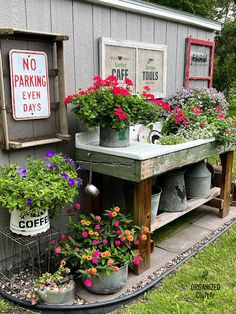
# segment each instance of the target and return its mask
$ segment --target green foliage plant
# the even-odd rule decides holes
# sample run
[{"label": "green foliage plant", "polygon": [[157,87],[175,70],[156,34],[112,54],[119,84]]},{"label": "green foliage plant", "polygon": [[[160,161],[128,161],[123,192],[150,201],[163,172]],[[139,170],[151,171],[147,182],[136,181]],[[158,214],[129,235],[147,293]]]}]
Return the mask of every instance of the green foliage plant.
[{"label": "green foliage plant", "polygon": [[65,99],[65,104],[73,104],[72,110],[75,114],[77,118],[82,120],[85,125],[89,128],[97,126],[106,127],[111,127],[119,131],[126,128],[129,125],[139,123],[146,125],[152,122],[155,122],[159,120],[159,114],[161,110],[165,109],[155,101],[154,95],[149,93],[150,88],[146,85],[142,94],[135,95],[130,92],[133,82],[127,78],[123,84],[119,84],[114,76],[110,76],[103,80],[97,75],[94,79],[94,84],[87,89],[79,92],[78,94],[70,95]]},{"label": "green foliage plant", "polygon": [[132,220],[125,215],[121,213],[119,207],[114,207],[109,210],[106,210],[103,217],[93,215],[87,216],[81,214],[77,215],[74,207],[69,214],[68,225],[69,235],[61,235],[59,242],[51,241],[51,249],[53,250],[55,262],[62,260],[66,261],[71,269],[77,270],[84,282],[85,286],[91,287],[93,278],[98,276],[102,272],[109,274],[113,272],[118,272],[120,268],[126,264],[130,266],[137,265],[141,262],[140,252],[136,249],[141,241],[145,241],[149,232],[147,227],[140,228],[134,224]]},{"label": "green foliage plant", "polygon": [[0,206],[8,209],[10,213],[15,209],[19,210],[21,217],[29,216],[34,217],[40,216],[47,210],[48,210],[50,217],[56,217],[64,208],[64,207],[71,204],[78,193],[79,185],[81,184],[81,180],[78,176],[77,172],[79,165],[63,154],[55,154],[52,150],[45,153],[43,158],[35,160],[28,159],[25,167],[14,164],[0,166]]}]

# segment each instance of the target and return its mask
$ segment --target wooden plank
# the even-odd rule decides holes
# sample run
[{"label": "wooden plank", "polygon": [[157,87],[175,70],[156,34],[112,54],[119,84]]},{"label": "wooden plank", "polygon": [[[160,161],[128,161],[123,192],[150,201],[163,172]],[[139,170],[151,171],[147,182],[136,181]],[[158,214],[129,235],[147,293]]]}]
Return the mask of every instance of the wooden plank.
[{"label": "wooden plank", "polygon": [[[0,28],[0,36],[4,36],[12,35],[20,37],[31,36],[34,38],[41,38],[53,41],[60,41],[69,40],[69,36],[55,33],[46,32],[36,31],[21,29],[4,27],[2,28]],[[42,9],[36,10],[36,12],[39,11],[39,15],[43,8],[42,5],[42,3],[38,3],[39,6],[37,7],[39,8],[41,7]],[[39,21],[41,19],[36,17],[35,18],[35,23]],[[29,27],[33,28],[34,27],[33,24]],[[41,16],[42,17],[44,14],[41,15]],[[43,23],[40,24],[43,25]],[[28,6],[27,9],[29,6],[28,4]]]},{"label": "wooden plank", "polygon": [[34,140],[36,141],[22,142],[10,141],[9,144],[10,148],[18,149],[41,145],[49,144],[59,142],[63,141],[61,140],[63,139],[55,138],[49,138],[51,139]]},{"label": "wooden plank", "polygon": [[[187,165],[203,160],[212,156],[221,154],[221,153],[225,152],[225,147],[221,145],[217,145],[216,142],[212,142],[205,144],[201,145],[187,149],[159,156],[142,161],[141,162],[141,176],[138,180],[143,180],[143,179],[164,173],[171,170],[180,168]],[[138,162],[140,161],[135,161]]]},{"label": "wooden plank", "polygon": [[137,41],[141,41],[141,16],[133,13],[128,12],[127,15],[127,40]]},{"label": "wooden plank", "polygon": [[58,78],[59,98],[59,107],[60,127],[60,132],[63,134],[68,134],[68,126],[67,115],[67,111],[66,107],[64,103],[65,95],[65,87],[64,70],[65,72],[64,65],[64,57],[63,46],[63,42],[58,42],[57,45],[57,53],[58,73]]},{"label": "wooden plank", "polygon": [[[135,185],[134,190],[134,217],[135,223],[141,227],[144,226],[148,227],[150,230],[151,218],[151,203],[152,181],[152,177],[147,179]],[[149,268],[150,268],[150,236],[148,233],[146,241],[141,241],[139,246],[139,250],[142,258],[141,264],[136,267],[135,272],[136,274],[140,274]]]},{"label": "wooden plank", "polygon": [[175,91],[175,87],[176,75],[180,75],[180,74],[176,72],[176,67],[177,49],[176,51],[177,43],[177,24],[169,21],[167,23],[167,48],[167,76],[167,95],[174,92]]},{"label": "wooden plank", "polygon": [[126,25],[127,17],[126,12],[112,8],[111,11],[111,38],[124,40],[125,39],[126,39],[127,30]]},{"label": "wooden plank", "polygon": [[186,57],[185,53],[186,45],[186,39],[188,36],[188,27],[185,25],[178,24],[178,38],[177,47],[176,66],[176,73],[177,73],[176,77],[175,88],[178,89],[182,88],[184,86],[185,76],[185,61]]},{"label": "wooden plank", "polygon": [[98,42],[99,38],[102,37],[110,37],[110,15],[111,13],[109,8],[97,6],[93,6],[93,31],[94,41],[93,46],[94,44],[94,61],[93,59],[94,65],[94,74],[96,75],[100,75],[101,73],[99,61]]},{"label": "wooden plank", "polygon": [[141,41],[144,42],[153,43],[154,41],[154,19],[153,17],[143,16],[141,18]]},{"label": "wooden plank", "polygon": [[223,208],[224,200],[219,198],[213,198],[213,199],[206,203],[205,205],[212,207],[221,209]]},{"label": "wooden plank", "polygon": [[[94,171],[114,177],[132,181],[135,181],[136,175],[135,161],[131,159],[104,154],[95,152],[92,152],[93,163],[93,167]],[[90,161],[88,156],[89,150],[76,149],[76,157],[78,162],[82,164],[85,169],[89,169]]]},{"label": "wooden plank", "polygon": [[220,155],[221,163],[222,164],[221,189],[220,198],[224,200],[223,206],[224,207],[220,209],[219,213],[219,217],[223,218],[228,215],[229,212],[230,200],[231,187],[232,177],[233,157],[234,153],[233,151],[229,151]]},{"label": "wooden plank", "polygon": [[220,189],[217,187],[215,187],[210,190],[210,194],[209,197],[205,198],[193,199],[188,200],[188,206],[186,210],[179,212],[165,212],[157,216],[157,217],[156,221],[152,224],[151,229],[151,231],[157,230],[158,229],[176,219],[182,216],[196,208],[204,204],[212,199],[213,199],[219,195],[220,195]]},{"label": "wooden plank", "polygon": [[58,133],[57,135],[56,133],[56,137],[63,140],[70,140],[71,139],[71,135],[67,134]]},{"label": "wooden plank", "polygon": [[154,38],[154,43],[159,44],[166,44],[166,34],[167,22],[163,20],[155,19]]},{"label": "wooden plank", "polygon": [[8,151],[9,147],[9,143],[8,124],[6,110],[5,96],[4,83],[3,73],[2,56],[2,52],[0,49],[0,98],[1,102],[0,104],[1,126],[1,135],[0,140],[1,148],[7,149]]}]

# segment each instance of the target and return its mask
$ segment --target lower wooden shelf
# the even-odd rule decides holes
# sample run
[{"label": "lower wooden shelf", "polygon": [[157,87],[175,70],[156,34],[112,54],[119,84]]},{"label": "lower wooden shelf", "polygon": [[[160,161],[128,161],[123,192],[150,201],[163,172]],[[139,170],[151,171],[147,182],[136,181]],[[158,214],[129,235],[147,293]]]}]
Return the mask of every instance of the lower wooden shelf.
[{"label": "lower wooden shelf", "polygon": [[157,216],[156,220],[155,221],[151,226],[151,231],[157,230],[158,229],[172,221],[176,219],[198,207],[208,202],[212,199],[220,195],[220,188],[216,187],[215,187],[210,190],[210,194],[207,198],[203,198],[193,199],[188,200],[188,206],[186,210],[179,212],[165,212]]}]

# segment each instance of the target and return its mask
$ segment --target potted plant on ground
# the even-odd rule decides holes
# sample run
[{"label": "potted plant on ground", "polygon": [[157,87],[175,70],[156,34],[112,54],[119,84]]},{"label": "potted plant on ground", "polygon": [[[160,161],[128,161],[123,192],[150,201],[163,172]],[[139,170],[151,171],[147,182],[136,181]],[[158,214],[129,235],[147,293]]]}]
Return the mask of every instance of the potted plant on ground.
[{"label": "potted plant on ground", "polygon": [[236,131],[236,123],[235,119],[229,116],[228,107],[229,106],[223,94],[212,88],[196,88],[184,89],[184,88],[169,96],[166,100],[171,109],[165,116],[165,120],[163,124],[162,133],[163,135],[159,142],[161,144],[177,144],[193,140],[214,138],[220,144],[228,146],[235,145]]},{"label": "potted plant on ground", "polygon": [[71,276],[69,267],[65,267],[66,262],[62,260],[59,267],[57,271],[53,273],[49,273],[47,272],[43,274],[34,282],[34,292],[36,293],[31,293],[31,301],[34,305],[38,300],[43,303],[48,304],[65,305],[69,305],[73,304],[75,295],[75,285],[72,274]]},{"label": "potted plant on ground", "polygon": [[156,103],[153,95],[148,93],[150,88],[146,86],[142,95],[132,95],[129,88],[133,85],[132,80],[126,79],[125,82],[120,86],[114,76],[110,76],[103,80],[97,75],[94,79],[94,84],[87,89],[79,92],[78,94],[70,95],[65,99],[65,104],[69,103],[73,105],[72,111],[74,112],[77,118],[81,119],[88,128],[99,126],[100,128],[100,145],[114,147],[125,146],[129,146],[129,125],[132,124],[140,123],[145,125],[159,120],[159,113],[162,106],[158,103]]},{"label": "potted plant on ground", "polygon": [[59,242],[55,242],[51,243],[55,254],[54,258],[58,261],[62,259],[67,261],[68,265],[78,274],[85,287],[91,292],[99,294],[110,294],[118,291],[124,286],[127,279],[128,270],[128,266],[139,265],[142,259],[140,253],[137,249],[139,245],[140,241],[145,241],[149,232],[147,227],[140,228],[134,224],[134,222],[121,213],[119,207],[114,207],[109,210],[106,210],[103,217],[91,215],[91,216],[80,215],[76,218],[73,213],[70,213],[68,224],[69,236],[62,235]]},{"label": "potted plant on ground", "polygon": [[61,154],[56,154],[52,151],[48,151],[41,159],[36,160],[28,159],[25,168],[16,164],[5,165],[0,167],[0,203],[1,207],[7,208],[11,215],[10,228],[12,232],[25,235],[34,235],[48,230],[50,226],[49,219],[55,217],[68,205],[72,203],[78,191],[81,180],[77,174],[78,165],[68,157]]}]

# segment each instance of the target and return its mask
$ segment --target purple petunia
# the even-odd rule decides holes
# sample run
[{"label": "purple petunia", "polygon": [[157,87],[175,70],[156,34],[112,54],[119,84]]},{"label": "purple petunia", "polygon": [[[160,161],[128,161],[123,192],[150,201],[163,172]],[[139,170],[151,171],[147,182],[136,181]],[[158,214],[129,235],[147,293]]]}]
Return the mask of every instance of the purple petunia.
[{"label": "purple petunia", "polygon": [[19,168],[18,167],[17,172],[20,176],[22,178],[29,176],[28,175],[26,171],[26,168]]},{"label": "purple petunia", "polygon": [[58,169],[58,166],[57,165],[53,165],[50,167],[53,171],[54,170]]},{"label": "purple petunia", "polygon": [[32,206],[33,202],[34,201],[30,198],[27,199],[27,204],[29,207]]},{"label": "purple petunia", "polygon": [[44,163],[44,165],[48,167],[49,168],[52,166],[49,160],[45,160]]},{"label": "purple petunia", "polygon": [[61,173],[61,176],[66,179],[68,178],[68,175],[65,173]]},{"label": "purple petunia", "polygon": [[69,178],[68,181],[69,184],[72,188],[75,184],[75,181],[71,178]]},{"label": "purple petunia", "polygon": [[45,157],[49,157],[49,158],[54,156],[55,154],[55,152],[51,150],[48,151],[42,155]]},{"label": "purple petunia", "polygon": [[82,185],[82,179],[78,178],[77,179],[77,183],[78,185]]},{"label": "purple petunia", "polygon": [[68,158],[65,158],[65,160],[69,165],[73,165],[73,162],[69,159],[71,158],[66,157]]}]

